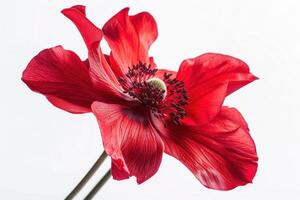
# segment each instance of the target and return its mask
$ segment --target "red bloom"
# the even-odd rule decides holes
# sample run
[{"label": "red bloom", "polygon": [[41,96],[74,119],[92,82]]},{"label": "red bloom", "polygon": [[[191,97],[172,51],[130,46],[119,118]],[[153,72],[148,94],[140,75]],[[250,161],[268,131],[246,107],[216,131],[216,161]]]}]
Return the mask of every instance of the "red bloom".
[{"label": "red bloom", "polygon": [[[149,13],[143,12],[133,16],[128,15],[129,8],[123,9],[109,20],[102,29],[98,28],[86,18],[84,6],[75,6],[62,11],[78,28],[85,42],[89,52],[87,61],[83,61],[74,53],[60,46],[43,50],[31,60],[24,72],[22,79],[31,90],[44,94],[53,105],[73,113],[80,113],[93,112],[97,119],[100,127],[105,150],[112,159],[112,176],[118,180],[125,179],[131,176],[136,176],[138,183],[142,183],[155,174],[159,167],[164,152],[180,160],[196,177],[205,187],[222,190],[228,190],[251,182],[257,170],[257,157],[255,145],[250,135],[247,124],[242,116],[236,109],[222,106],[225,97],[245,85],[257,79],[250,73],[247,65],[239,59],[226,55],[210,53],[182,61],[178,72],[157,69],[152,57],[148,57],[148,51],[158,34],[155,20]],[[103,35],[111,49],[111,55],[103,55],[99,45]]]}]

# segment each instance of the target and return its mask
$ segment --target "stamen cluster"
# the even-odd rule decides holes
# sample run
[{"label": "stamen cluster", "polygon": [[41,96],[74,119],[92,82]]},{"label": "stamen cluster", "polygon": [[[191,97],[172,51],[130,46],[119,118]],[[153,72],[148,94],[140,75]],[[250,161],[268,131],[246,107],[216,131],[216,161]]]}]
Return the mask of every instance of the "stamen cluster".
[{"label": "stamen cluster", "polygon": [[175,78],[171,78],[172,74],[165,73],[164,76],[163,81],[166,83],[167,87],[168,94],[165,103],[165,108],[170,116],[171,119],[174,124],[180,124],[180,120],[186,116],[186,111],[184,110],[184,106],[187,105],[188,101],[188,97],[187,92],[184,87],[184,83],[183,81],[179,81]]},{"label": "stamen cluster", "polygon": [[165,73],[162,80],[166,86],[167,91],[156,85],[151,83],[151,78],[155,77],[157,70],[151,67],[151,65],[147,65],[141,62],[138,64],[130,67],[124,77],[119,77],[119,81],[123,88],[125,93],[137,100],[152,112],[154,116],[162,120],[166,126],[165,120],[171,120],[175,124],[180,124],[180,120],[186,116],[186,111],[185,113],[184,107],[188,102],[188,98],[186,90],[185,90],[183,81],[179,81],[175,78],[171,78],[172,74]]}]

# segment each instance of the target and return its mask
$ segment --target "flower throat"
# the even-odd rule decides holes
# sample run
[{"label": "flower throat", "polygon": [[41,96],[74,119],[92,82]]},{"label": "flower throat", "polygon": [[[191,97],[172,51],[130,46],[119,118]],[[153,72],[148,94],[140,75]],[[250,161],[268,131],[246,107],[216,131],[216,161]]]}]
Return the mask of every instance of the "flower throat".
[{"label": "flower throat", "polygon": [[179,81],[175,78],[171,78],[173,74],[167,73],[162,74],[160,78],[156,76],[158,70],[152,67],[141,62],[138,64],[128,68],[128,72],[123,77],[119,77],[118,79],[123,88],[125,93],[137,100],[152,112],[154,116],[163,121],[166,127],[166,120],[170,120],[176,125],[180,124],[182,119],[186,116],[186,112],[184,107],[188,102],[188,98],[187,93],[184,87],[184,81]]}]

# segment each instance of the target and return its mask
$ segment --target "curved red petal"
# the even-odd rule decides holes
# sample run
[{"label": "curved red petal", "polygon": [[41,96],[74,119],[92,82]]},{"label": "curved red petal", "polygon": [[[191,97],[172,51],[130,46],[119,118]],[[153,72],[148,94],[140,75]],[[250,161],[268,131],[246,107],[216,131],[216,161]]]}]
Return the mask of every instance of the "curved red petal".
[{"label": "curved red petal", "polygon": [[114,163],[112,175],[113,174],[115,179],[125,179],[127,171],[130,176],[136,176],[138,184],[145,181],[155,174],[159,167],[161,162],[163,150],[163,144],[156,132],[147,119],[147,113],[143,109],[135,107],[127,107],[114,104],[109,104],[98,102],[94,102],[92,105],[92,109],[97,119],[100,128],[105,149],[108,155],[110,155],[114,161],[118,161],[119,163]]},{"label": "curved red petal", "polygon": [[212,53],[208,53],[192,59],[188,59],[183,61],[177,74],[177,79],[184,81],[189,98],[189,104],[185,107],[189,117],[184,119],[187,124],[192,125],[199,125],[207,123],[217,115],[226,96],[237,90],[243,86],[257,79],[255,76],[250,73],[249,68],[246,63],[236,58],[225,55]]},{"label": "curved red petal", "polygon": [[203,185],[211,189],[224,190],[229,190],[252,182],[257,170],[257,155],[255,145],[249,133],[247,125],[241,114],[236,109],[232,108],[223,107],[218,115],[208,124],[197,128],[193,130],[183,126],[169,127],[169,131],[162,136],[165,144],[165,152],[181,161],[196,177]]},{"label": "curved red petal", "polygon": [[112,159],[111,168],[112,175],[115,180],[121,180],[128,179],[130,177],[130,173],[128,171],[127,167],[125,165],[123,160],[121,159]]},{"label": "curved red petal", "polygon": [[[208,92],[203,95],[197,94],[200,96],[192,95],[188,92],[189,101],[187,106],[185,108],[187,115],[186,117],[182,119],[182,123],[188,126],[193,126],[202,125],[207,123],[216,116],[219,112],[225,99],[227,87],[227,83],[226,85],[212,86]],[[201,93],[200,90],[199,93]]]},{"label": "curved red petal", "polygon": [[108,91],[112,91],[110,92],[115,94],[112,95],[125,98],[121,90],[121,86],[120,86],[116,76],[113,71],[111,67],[109,65],[104,55],[99,47],[95,44],[93,44],[90,49],[89,53],[89,57],[90,73],[92,80],[96,87],[100,88],[108,88]]},{"label": "curved red petal", "polygon": [[139,55],[140,61],[149,62],[148,59],[148,51],[153,42],[157,39],[158,34],[157,25],[155,20],[151,14],[147,12],[142,12],[130,17],[130,20],[136,31],[139,39]]},{"label": "curved red petal", "polygon": [[89,63],[91,78],[96,87],[109,93],[113,93],[112,96],[122,96],[118,90],[119,84],[116,76],[114,71],[116,71],[114,66],[110,66],[104,56],[100,48],[99,44],[102,38],[102,31],[98,28],[86,17],[85,12],[85,7],[80,5],[76,6],[62,10],[62,13],[72,21],[76,26],[80,32],[89,50]]},{"label": "curved red petal", "polygon": [[60,98],[54,96],[48,95],[46,97],[50,103],[51,103],[55,106],[59,108],[74,114],[80,114],[84,113],[91,112],[91,109],[87,107],[85,107],[71,103]]},{"label": "curved red petal", "polygon": [[89,49],[92,44],[97,43],[98,46],[102,38],[102,31],[97,27],[88,19],[86,18],[85,11],[85,6],[78,5],[70,8],[65,9],[61,11],[64,15],[70,19],[76,26],[80,32],[88,48]]},{"label": "curved red petal", "polygon": [[115,61],[124,75],[127,71],[127,68],[139,63],[139,61],[146,63],[149,63],[148,51],[151,45],[157,36],[157,30],[156,23],[154,19],[150,14],[145,12],[132,16],[128,16],[129,8],[125,8],[118,13],[109,20],[102,28],[104,36],[108,43],[112,51],[112,55]]},{"label": "curved red petal", "polygon": [[36,56],[32,59],[24,71],[22,77],[22,79],[28,86],[32,90],[43,94],[49,97],[50,101],[57,106],[67,111],[75,113],[79,113],[91,111],[90,106],[95,99],[103,99],[99,92],[95,90],[91,81],[88,68],[86,66],[74,52],[68,50],[64,50],[62,46],[58,46],[53,48],[43,50]]}]

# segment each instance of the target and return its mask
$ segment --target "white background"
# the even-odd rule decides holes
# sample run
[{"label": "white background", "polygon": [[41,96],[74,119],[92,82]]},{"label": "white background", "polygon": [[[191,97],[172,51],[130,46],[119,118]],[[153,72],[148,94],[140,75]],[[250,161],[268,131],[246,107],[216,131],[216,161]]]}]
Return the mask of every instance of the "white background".
[{"label": "white background", "polygon": [[[65,48],[74,50],[82,59],[86,58],[87,50],[75,26],[60,13],[61,9],[77,4],[86,4],[88,17],[100,27],[114,14],[124,7],[131,6],[131,15],[145,10],[151,12],[158,24],[159,38],[152,47],[151,52],[158,66],[176,70],[183,59],[193,57],[206,52],[219,52],[232,55],[242,59],[250,65],[252,72],[261,79],[249,85],[227,98],[225,104],[237,107],[243,114],[247,120],[251,129],[251,133],[256,143],[259,157],[259,168],[253,183],[227,192],[223,192],[206,189],[197,180],[183,165],[176,160],[165,155],[158,173],[148,181],[141,185],[136,184],[134,178],[120,182],[111,179],[95,199],[129,199],[134,200],[173,199],[205,200],[220,199],[226,200],[269,199],[299,199],[300,193],[300,134],[299,130],[300,110],[300,1],[251,0],[247,1],[234,0],[220,1],[213,0],[201,1],[163,1],[159,0],[143,1],[114,1],[94,0],[86,1],[64,0],[25,0],[9,0],[1,2],[0,23],[0,66],[1,74],[0,95],[0,199],[11,200],[20,199],[41,200],[63,199],[87,171],[102,151],[102,144],[97,123],[92,114],[73,115],[53,107],[43,96],[32,92],[20,80],[22,72],[31,58],[44,48],[62,44]],[[82,198],[109,166],[109,160],[78,197]]]}]

